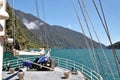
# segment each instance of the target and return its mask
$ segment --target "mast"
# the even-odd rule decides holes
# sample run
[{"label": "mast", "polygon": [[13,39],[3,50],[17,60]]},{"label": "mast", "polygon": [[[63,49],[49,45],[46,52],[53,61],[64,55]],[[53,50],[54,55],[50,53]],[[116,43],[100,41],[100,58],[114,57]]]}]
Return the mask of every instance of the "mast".
[{"label": "mast", "polygon": [[[8,13],[6,11],[6,2],[7,4],[6,0],[0,0],[0,74],[1,76],[0,77],[2,78],[2,71],[3,57],[3,47],[5,34],[5,22],[9,17]],[[2,80],[3,79],[1,79],[1,80]]]}]

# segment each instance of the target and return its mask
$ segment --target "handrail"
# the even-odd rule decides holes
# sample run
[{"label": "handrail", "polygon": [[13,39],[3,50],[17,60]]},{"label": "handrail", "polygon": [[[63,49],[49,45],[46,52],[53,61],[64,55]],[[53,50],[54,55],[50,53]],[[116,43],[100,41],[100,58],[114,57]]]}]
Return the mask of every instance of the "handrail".
[{"label": "handrail", "polygon": [[[56,62],[58,65],[59,66],[69,69],[69,70],[73,67],[79,71],[80,71],[90,80],[103,80],[103,79],[100,74],[99,74],[93,70],[89,69],[91,68],[86,67],[83,65],[72,60],[67,59],[63,58],[55,57],[53,55],[53,58],[55,58],[57,62]],[[67,64],[66,62],[67,60]],[[63,64],[64,64],[64,65],[63,66]],[[69,64],[70,64],[70,65],[69,66]]]},{"label": "handrail", "polygon": [[[99,74],[93,70],[91,70],[91,69],[87,67],[82,64],[79,63],[72,60],[67,59],[58,57],[51,56],[51,58],[54,58],[56,62],[57,66],[59,66],[65,68],[69,70],[71,70],[71,68],[73,68],[83,73],[88,79],[89,80],[103,80],[103,79],[100,74]],[[11,60],[3,62],[3,66],[7,66],[6,65],[8,62],[11,66],[11,67],[15,68],[17,64],[21,67],[22,67],[22,61],[19,59],[13,59],[15,60]],[[32,61],[36,58],[38,57],[28,57],[30,58],[26,57],[28,58],[20,58],[23,60],[31,60]]]}]

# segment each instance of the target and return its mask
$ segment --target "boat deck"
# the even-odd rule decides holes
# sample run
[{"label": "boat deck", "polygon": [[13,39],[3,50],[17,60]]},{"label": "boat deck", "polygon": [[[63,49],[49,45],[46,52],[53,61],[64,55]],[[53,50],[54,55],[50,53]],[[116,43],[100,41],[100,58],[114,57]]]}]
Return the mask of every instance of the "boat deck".
[{"label": "boat deck", "polygon": [[[70,72],[69,77],[70,78],[66,79],[64,77],[64,72],[69,70],[60,67],[56,67],[54,71],[25,71],[24,74],[25,72],[24,79],[25,80],[85,80],[85,79],[84,75],[80,72],[79,71],[77,75],[72,75]],[[14,74],[18,72],[14,72],[13,74],[8,74],[9,72],[4,71],[6,72],[4,72],[3,70],[2,76],[4,80],[5,78],[5,80],[10,76],[12,76],[11,79],[8,80],[19,80],[17,74],[15,76]]]}]

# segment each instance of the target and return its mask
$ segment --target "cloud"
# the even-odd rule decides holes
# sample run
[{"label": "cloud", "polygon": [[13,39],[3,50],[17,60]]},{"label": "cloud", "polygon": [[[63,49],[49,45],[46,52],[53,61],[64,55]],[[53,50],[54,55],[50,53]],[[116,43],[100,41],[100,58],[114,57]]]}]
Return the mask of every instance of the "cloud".
[{"label": "cloud", "polygon": [[69,27],[67,28],[72,29],[72,26],[70,25],[67,26]]},{"label": "cloud", "polygon": [[37,21],[33,21],[39,26],[41,26],[45,24],[43,23],[38,20],[35,20]]},{"label": "cloud", "polygon": [[38,29],[36,22],[37,21],[29,22],[25,19],[23,21],[25,26],[29,29]]},{"label": "cloud", "polygon": [[44,23],[40,23],[40,27],[42,25],[44,25]]},{"label": "cloud", "polygon": [[69,29],[79,32],[80,30],[80,26],[79,28],[78,24],[70,24],[66,27]]},{"label": "cloud", "polygon": [[67,27],[70,29],[73,29],[78,26],[77,24],[71,25],[70,23]]}]

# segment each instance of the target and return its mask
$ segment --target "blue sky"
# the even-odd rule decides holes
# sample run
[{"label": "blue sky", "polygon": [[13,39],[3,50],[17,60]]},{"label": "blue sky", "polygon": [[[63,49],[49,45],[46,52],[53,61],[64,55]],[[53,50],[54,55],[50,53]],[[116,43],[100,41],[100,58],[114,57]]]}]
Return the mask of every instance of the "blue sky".
[{"label": "blue sky", "polygon": [[[60,25],[67,28],[80,32],[81,32],[81,28],[80,27],[76,16],[75,13],[71,0],[43,0],[44,2],[44,6],[45,14],[43,15],[44,11],[43,13],[42,4],[42,0],[38,0],[39,8],[40,18],[48,23],[48,24],[53,25]],[[103,4],[105,14],[109,29],[112,40],[113,43],[119,41],[120,41],[119,32],[120,34],[120,4],[120,0],[101,0]],[[107,37],[98,17],[94,7],[93,8],[92,0],[84,0],[86,4],[88,10],[90,14],[92,20],[95,26],[95,28],[99,36],[101,42],[106,45],[109,45],[109,42]],[[27,13],[34,14],[32,15],[37,16],[35,2],[35,0],[13,0],[15,1],[14,3],[15,9],[18,9]],[[89,35],[85,25],[85,23],[81,14],[80,8],[79,7],[77,3],[76,3],[76,6],[82,21],[85,31],[85,32],[89,38]],[[96,40],[96,38],[92,29],[91,26],[90,27],[94,40]],[[12,0],[8,0],[10,5],[11,5]],[[98,0],[95,0],[97,4],[98,6]],[[45,15],[45,18],[42,17]],[[77,2],[77,0],[75,0],[76,2]]]}]

